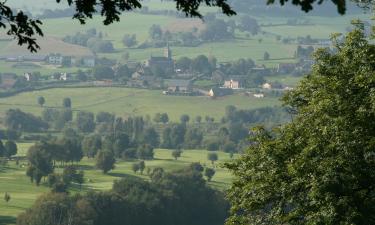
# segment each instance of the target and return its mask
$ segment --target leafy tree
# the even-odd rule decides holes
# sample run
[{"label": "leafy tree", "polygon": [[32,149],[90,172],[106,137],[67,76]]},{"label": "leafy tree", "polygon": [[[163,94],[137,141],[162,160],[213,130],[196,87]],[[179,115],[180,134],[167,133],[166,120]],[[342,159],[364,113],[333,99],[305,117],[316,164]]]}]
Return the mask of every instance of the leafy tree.
[{"label": "leafy tree", "polygon": [[179,58],[176,62],[176,68],[186,72],[190,70],[192,65],[192,60],[190,58],[186,57],[183,57]]},{"label": "leafy tree", "polygon": [[169,122],[169,118],[167,113],[162,113],[160,116],[160,123],[161,121],[164,125],[165,124]]},{"label": "leafy tree", "polygon": [[92,71],[92,75],[94,76],[96,80],[111,79],[115,78],[114,77],[114,72],[112,68],[108,66],[97,65],[99,66],[95,66]]},{"label": "leafy tree", "polygon": [[77,72],[77,78],[78,80],[83,82],[88,80],[88,78],[87,73],[79,69]]},{"label": "leafy tree", "polygon": [[30,132],[37,132],[48,129],[48,124],[45,122],[40,118],[33,115],[29,113],[26,113],[18,109],[10,109],[6,111],[6,112],[4,120],[5,124],[6,125],[8,129],[12,130]]},{"label": "leafy tree", "polygon": [[63,153],[63,157],[62,161],[67,162],[78,162],[82,159],[83,155],[82,146],[81,148],[80,140],[76,137],[68,137],[64,136],[64,137],[59,139],[54,143],[59,144]]},{"label": "leafy tree", "polygon": [[270,54],[266,51],[265,53],[264,51],[263,60],[269,60],[270,58]]},{"label": "leafy tree", "polygon": [[195,148],[200,147],[203,139],[203,134],[199,129],[195,128],[189,128],[186,132],[184,138],[184,146],[187,148]]},{"label": "leafy tree", "polygon": [[89,112],[82,111],[78,112],[76,120],[77,127],[80,131],[85,132],[93,132],[95,128],[94,114],[90,112]]},{"label": "leafy tree", "polygon": [[110,53],[114,51],[114,48],[112,42],[107,40],[103,40],[99,38],[94,37],[87,40],[87,47],[91,49],[93,52],[102,53]]},{"label": "leafy tree", "polygon": [[37,100],[38,103],[42,108],[45,103],[45,98],[43,96],[39,96]]},{"label": "leafy tree", "polygon": [[37,183],[35,184],[39,185],[42,178],[43,177],[53,172],[53,167],[51,154],[50,154],[52,145],[45,143],[41,142],[43,143],[38,143],[30,147],[27,153],[27,158],[29,162],[29,166],[28,166],[26,174],[30,177],[31,181]]},{"label": "leafy tree", "polygon": [[147,144],[153,147],[158,147],[160,143],[160,138],[158,133],[153,127],[149,127],[144,131],[142,141],[143,144]]},{"label": "leafy tree", "polygon": [[115,72],[115,75],[117,79],[122,78],[126,78],[126,79],[130,78],[132,74],[130,69],[129,69],[127,65],[120,65]]},{"label": "leafy tree", "polygon": [[224,20],[218,19],[214,19],[216,20],[210,21],[206,24],[206,28],[200,33],[200,37],[202,40],[209,41],[217,41],[222,40],[231,39],[234,37],[233,30],[231,33],[230,30],[227,24]]},{"label": "leafy tree", "polygon": [[156,113],[153,120],[154,122],[159,123],[161,122],[161,113]]},{"label": "leafy tree", "polygon": [[96,116],[96,122],[99,123],[113,123],[115,119],[115,115],[107,112],[99,112]]},{"label": "leafy tree", "polygon": [[145,144],[141,145],[140,145],[137,150],[137,155],[138,159],[146,160],[153,159],[154,155],[154,148],[152,146]]},{"label": "leafy tree", "polygon": [[202,119],[202,117],[198,115],[198,116],[195,117],[195,122],[199,124],[201,123]]},{"label": "leafy tree", "polygon": [[190,164],[189,168],[192,170],[200,173],[204,171],[204,167],[198,162],[194,162]]},{"label": "leafy tree", "polygon": [[130,34],[125,34],[122,40],[122,44],[123,42],[124,46],[129,47],[129,48],[134,46],[137,45],[137,41],[136,36],[135,34],[129,35]]},{"label": "leafy tree", "polygon": [[160,26],[160,25],[153,24],[150,28],[149,31],[149,35],[152,40],[161,40],[162,36],[163,36],[163,32]]},{"label": "leafy tree", "polygon": [[139,163],[133,163],[132,166],[132,170],[135,174],[136,173],[138,172],[140,168],[139,167]]},{"label": "leafy tree", "polygon": [[180,156],[181,158],[182,151],[180,150],[173,150],[171,154],[174,159],[177,160]]},{"label": "leafy tree", "polygon": [[222,142],[216,138],[212,138],[214,139],[210,139],[206,141],[206,147],[208,151],[215,151],[219,150],[220,146],[220,142]]},{"label": "leafy tree", "polygon": [[139,164],[139,170],[141,174],[143,174],[145,167],[145,162],[144,161],[140,161]]},{"label": "leafy tree", "polygon": [[211,160],[211,162],[214,166],[214,162],[218,160],[218,156],[217,153],[216,153],[210,152],[212,153],[208,153],[207,158],[210,162]]},{"label": "leafy tree", "polygon": [[0,158],[6,156],[7,152],[6,154],[6,148],[4,146],[2,141],[0,139]]},{"label": "leafy tree", "polygon": [[257,22],[257,20],[247,15],[243,16],[242,16],[240,20],[240,28],[242,31],[246,31],[252,34],[252,35],[256,35],[260,30],[260,28]]},{"label": "leafy tree", "polygon": [[208,181],[211,181],[212,177],[215,175],[216,171],[214,169],[206,167],[204,171],[204,175],[206,176]]},{"label": "leafy tree", "polygon": [[10,140],[6,141],[4,146],[5,150],[5,156],[9,158],[12,156],[16,155],[17,153],[17,145],[14,141]]},{"label": "leafy tree", "polygon": [[101,170],[106,174],[109,171],[115,168],[115,161],[116,161],[112,152],[111,151],[101,150],[103,151],[99,151],[96,157],[96,167]]},{"label": "leafy tree", "polygon": [[122,153],[129,147],[130,143],[130,141],[128,135],[124,133],[119,133],[121,134],[117,134],[113,143],[112,149],[115,154],[116,157],[121,157]]},{"label": "leafy tree", "polygon": [[230,153],[236,152],[236,144],[234,142],[230,141],[226,142],[223,146],[223,151],[229,153]]},{"label": "leafy tree", "polygon": [[189,115],[185,114],[181,116],[180,119],[181,123],[185,124],[189,122],[190,118]]},{"label": "leafy tree", "polygon": [[63,100],[63,104],[62,104],[64,108],[71,108],[72,104],[71,99],[69,98],[64,98]]},{"label": "leafy tree", "polygon": [[296,89],[284,96],[284,102],[294,114],[291,122],[272,132],[259,127],[253,130],[253,143],[240,158],[226,165],[236,175],[228,194],[232,206],[231,215],[226,224],[260,224],[256,221],[271,224],[375,224],[374,188],[375,178],[374,140],[375,122],[373,88],[375,84],[373,70],[375,63],[374,59],[375,45],[366,38],[362,23],[355,22],[356,28],[338,41],[334,38],[335,50],[321,49],[314,53],[316,63],[310,74],[304,78]]},{"label": "leafy tree", "polygon": [[77,197],[71,197],[66,193],[56,192],[52,192],[41,195],[34,203],[31,209],[24,212],[20,214],[17,218],[17,225],[36,225],[41,224],[46,225],[69,224],[93,224],[93,220],[97,212],[94,211],[94,207],[91,202],[81,196]]},{"label": "leafy tree", "polygon": [[192,70],[199,73],[208,74],[211,72],[211,67],[208,60],[207,56],[201,55],[200,55],[193,59],[191,66]]},{"label": "leafy tree", "polygon": [[9,193],[5,192],[4,197],[5,202],[8,203],[10,201],[11,197]]},{"label": "leafy tree", "polygon": [[164,129],[162,135],[163,142],[162,143],[162,147],[165,148],[171,148],[173,147],[172,134],[172,128],[170,127],[168,127]]}]

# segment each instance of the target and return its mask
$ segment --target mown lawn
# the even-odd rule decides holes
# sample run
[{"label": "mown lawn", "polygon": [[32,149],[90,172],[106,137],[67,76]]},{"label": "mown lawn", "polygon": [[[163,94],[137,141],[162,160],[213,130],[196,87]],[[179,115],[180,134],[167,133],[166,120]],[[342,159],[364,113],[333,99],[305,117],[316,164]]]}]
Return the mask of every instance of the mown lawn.
[{"label": "mown lawn", "polygon": [[[36,198],[43,193],[50,190],[43,183],[38,187],[31,183],[29,179],[25,174],[26,167],[24,166],[25,162],[21,161],[17,166],[14,161],[10,161],[5,169],[0,171],[0,225],[8,224],[9,220],[13,224],[16,216],[31,206]],[[148,180],[148,175],[134,174],[130,166],[135,162],[123,161],[117,161],[116,168],[105,175],[100,171],[95,168],[93,159],[84,158],[78,165],[85,171],[85,184],[83,185],[82,192],[89,190],[107,190],[111,188],[114,180],[128,177],[129,176],[137,176]],[[198,162],[208,167],[214,167],[207,159],[208,151],[202,150],[186,150],[182,153],[182,157],[175,161],[170,154],[172,150],[158,149],[155,152],[155,159],[150,161],[145,161],[146,167],[151,169],[157,167],[161,167],[168,171],[180,169],[187,166],[193,162]],[[224,162],[230,160],[229,154],[222,152],[218,152],[219,160],[214,165],[216,173],[209,185],[222,190],[226,189],[231,181],[231,176],[230,172],[222,167]],[[5,192],[10,193],[11,199],[7,204],[3,199]],[[21,155],[25,153],[26,142],[18,145],[22,150]],[[77,186],[70,191],[73,192],[80,192]],[[28,142],[28,146],[32,145]]]}]

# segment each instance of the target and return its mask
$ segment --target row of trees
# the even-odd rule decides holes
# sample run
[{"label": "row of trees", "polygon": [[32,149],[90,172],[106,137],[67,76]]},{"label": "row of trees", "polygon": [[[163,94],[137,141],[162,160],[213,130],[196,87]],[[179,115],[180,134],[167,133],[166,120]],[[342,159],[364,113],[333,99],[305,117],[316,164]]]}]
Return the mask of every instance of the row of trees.
[{"label": "row of trees", "polygon": [[154,168],[150,173],[150,181],[145,181],[139,178],[131,177],[114,182],[112,190],[104,192],[90,192],[84,195],[73,196],[63,193],[49,193],[42,196],[38,199],[30,209],[18,216],[17,221],[17,225],[39,225],[41,222],[46,225],[65,224],[119,225],[129,224],[133,225],[156,224],[173,225],[177,224],[182,225],[214,225],[223,224],[227,215],[228,205],[224,199],[222,194],[207,186],[202,174],[203,170],[202,166],[198,164],[193,164],[187,168],[179,171],[171,172],[166,172],[161,168]]},{"label": "row of trees", "polygon": [[79,32],[73,35],[69,35],[63,38],[63,42],[64,41],[68,43],[75,44],[87,47],[91,49],[92,51],[100,53],[109,53],[114,51],[114,48],[112,42],[107,40],[103,40],[103,35],[101,32],[97,32],[95,28],[92,28],[83,33]]}]

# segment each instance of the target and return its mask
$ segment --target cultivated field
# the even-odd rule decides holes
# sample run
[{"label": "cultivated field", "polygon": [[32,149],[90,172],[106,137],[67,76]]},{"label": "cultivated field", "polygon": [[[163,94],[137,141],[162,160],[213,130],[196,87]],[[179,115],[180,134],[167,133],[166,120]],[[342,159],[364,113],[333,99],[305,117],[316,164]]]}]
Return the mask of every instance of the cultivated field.
[{"label": "cultivated field", "polygon": [[161,90],[154,90],[123,88],[116,88],[105,87],[101,88],[59,88],[40,91],[29,92],[6,98],[0,98],[0,115],[5,113],[10,108],[18,108],[24,111],[40,115],[43,109],[37,103],[38,96],[43,96],[46,100],[45,107],[61,107],[62,101],[65,97],[70,97],[72,101],[72,106],[73,110],[77,110],[90,111],[95,113],[103,111],[114,113],[119,116],[125,117],[127,116],[146,115],[155,116],[153,114],[167,112],[171,121],[178,121],[182,114],[187,114],[192,118],[199,115],[204,118],[207,115],[215,118],[218,122],[224,115],[226,106],[231,105],[244,109],[253,109],[261,107],[280,105],[278,98],[273,98],[267,97],[260,99],[238,95],[234,95],[213,99],[203,96],[198,97],[194,96],[171,96],[163,95]]},{"label": "cultivated field", "polygon": [[[0,171],[0,192],[1,198],[5,192],[10,193],[11,199],[7,204],[2,199],[0,202],[0,225],[10,224],[14,224],[17,215],[31,206],[36,198],[41,194],[50,190],[44,185],[36,186],[30,182],[29,178],[25,174],[26,168],[21,165],[25,162],[21,161],[18,167],[13,160],[4,171]],[[116,163],[116,168],[105,175],[94,167],[94,160],[90,159],[84,159],[78,164],[85,171],[85,182],[82,191],[93,190],[107,190],[111,188],[114,180],[124,178],[128,176],[138,176],[148,180],[148,175],[134,174],[131,169],[132,162],[126,161],[120,161]],[[201,150],[185,150],[182,155],[178,160],[174,160],[171,155],[171,150],[159,149],[155,151],[155,159],[150,161],[146,161],[146,167],[152,168],[161,167],[168,171],[180,169],[188,165],[193,162],[198,162],[212,168],[211,162],[207,161],[207,151]],[[231,175],[226,169],[222,168],[222,163],[230,159],[229,154],[221,152],[217,152],[219,159],[215,164],[216,173],[212,180],[209,184],[217,188],[222,189],[227,188],[231,180]],[[25,154],[26,148],[31,145],[24,143],[19,145],[21,150],[21,154]],[[78,187],[73,187],[70,192],[80,192]]]}]

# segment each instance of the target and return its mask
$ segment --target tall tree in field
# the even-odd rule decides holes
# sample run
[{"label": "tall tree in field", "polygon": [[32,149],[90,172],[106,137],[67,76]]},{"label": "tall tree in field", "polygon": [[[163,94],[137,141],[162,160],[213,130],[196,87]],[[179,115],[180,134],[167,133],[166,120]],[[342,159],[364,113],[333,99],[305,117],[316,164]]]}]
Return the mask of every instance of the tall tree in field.
[{"label": "tall tree in field", "polygon": [[29,167],[28,167],[26,172],[27,176],[29,176],[32,182],[34,182],[38,185],[40,184],[42,177],[46,176],[51,173],[53,172],[53,168],[52,159],[50,152],[52,152],[51,145],[47,143],[41,142],[43,143],[38,143],[30,147],[27,154],[27,158],[29,162]]},{"label": "tall tree in field", "polygon": [[207,158],[210,162],[211,160],[212,165],[214,165],[214,162],[218,160],[218,157],[217,153],[208,153]]},{"label": "tall tree in field", "polygon": [[43,96],[39,96],[41,97],[38,97],[37,101],[40,106],[41,106],[42,108],[45,103],[45,98]]},{"label": "tall tree in field", "polygon": [[336,50],[321,49],[313,54],[316,62],[310,74],[302,80],[297,88],[284,96],[284,101],[295,113],[293,120],[272,133],[260,128],[254,130],[253,144],[240,158],[227,165],[235,177],[228,194],[232,207],[227,224],[247,225],[252,224],[375,224],[375,98],[375,45],[366,38],[362,24],[357,21],[354,30],[340,41],[334,41]]},{"label": "tall tree in field", "polygon": [[72,102],[71,104],[71,99],[69,98],[64,98],[63,100],[63,104],[62,104],[64,108],[71,108]]},{"label": "tall tree in field", "polygon": [[99,151],[96,157],[96,167],[101,170],[106,174],[109,171],[115,168],[115,161],[114,154],[110,151]]},{"label": "tall tree in field", "polygon": [[4,146],[5,150],[5,156],[9,158],[17,154],[17,145],[14,141],[10,140],[6,141]]}]

